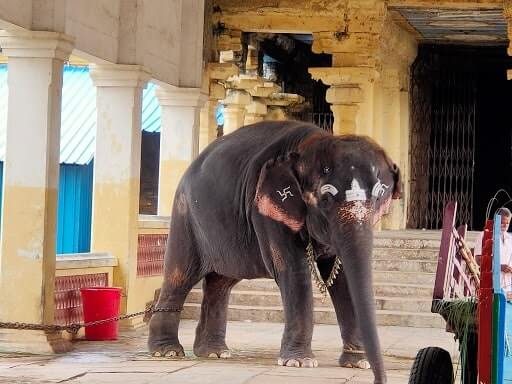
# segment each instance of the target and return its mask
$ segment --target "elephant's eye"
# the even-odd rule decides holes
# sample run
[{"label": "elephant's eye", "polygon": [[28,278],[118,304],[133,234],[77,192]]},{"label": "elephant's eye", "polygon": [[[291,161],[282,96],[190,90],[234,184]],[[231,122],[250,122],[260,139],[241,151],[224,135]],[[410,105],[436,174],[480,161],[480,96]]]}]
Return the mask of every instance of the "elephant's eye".
[{"label": "elephant's eye", "polygon": [[327,173],[328,175],[331,171],[330,167],[326,166],[324,166],[323,169],[323,174],[327,175]]}]

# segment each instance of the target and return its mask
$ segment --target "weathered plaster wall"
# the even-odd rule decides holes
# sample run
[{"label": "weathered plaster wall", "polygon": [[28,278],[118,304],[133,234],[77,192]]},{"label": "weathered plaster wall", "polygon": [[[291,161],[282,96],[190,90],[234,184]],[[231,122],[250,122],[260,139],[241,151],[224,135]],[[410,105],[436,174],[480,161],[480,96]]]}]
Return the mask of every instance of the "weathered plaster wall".
[{"label": "weathered plaster wall", "polygon": [[25,28],[30,29],[32,22],[32,0],[2,0],[0,3],[0,28],[5,28],[10,24],[19,26]]}]

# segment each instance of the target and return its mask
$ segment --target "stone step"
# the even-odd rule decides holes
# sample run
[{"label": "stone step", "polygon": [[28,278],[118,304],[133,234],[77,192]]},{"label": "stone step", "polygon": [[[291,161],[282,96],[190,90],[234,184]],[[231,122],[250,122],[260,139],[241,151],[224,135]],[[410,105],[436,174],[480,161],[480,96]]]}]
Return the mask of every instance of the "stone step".
[{"label": "stone step", "polygon": [[438,257],[439,249],[425,249],[411,248],[413,249],[405,248],[387,248],[375,247],[373,251],[373,255],[374,259],[378,259],[403,260],[401,259],[412,260],[437,261]]},{"label": "stone step", "polygon": [[391,260],[377,258],[373,260],[373,271],[393,271],[427,273],[435,273],[437,268],[437,261],[411,260],[401,259]]},{"label": "stone step", "polygon": [[377,271],[373,270],[373,280],[375,284],[382,282],[410,283],[425,285],[433,287],[435,280],[435,273],[416,272],[396,271]]},{"label": "stone step", "polygon": [[402,238],[382,237],[374,236],[374,239],[373,243],[374,247],[382,248],[409,249],[416,249],[439,250],[440,244],[440,239],[426,239],[424,238],[420,239]]},{"label": "stone step", "polygon": [[[428,298],[404,297],[382,296],[375,296],[376,310],[387,310],[413,312],[430,312],[431,304],[432,301],[431,296]],[[258,291],[252,290],[248,291],[238,290],[234,290],[231,292],[229,304],[232,305],[273,307],[276,306],[282,307],[282,300],[279,292],[267,291]],[[320,293],[314,293],[314,308],[327,307],[333,308],[330,297],[324,298]],[[188,295],[186,302],[199,304],[202,300],[202,289],[195,288]]]},{"label": "stone step", "polygon": [[[417,298],[431,299],[433,291],[433,284],[426,283],[428,284],[405,283],[397,282],[388,279],[384,281],[374,282],[374,292],[376,296],[383,296],[400,297],[413,296]],[[269,292],[274,292],[278,293],[279,289],[276,283],[271,279],[254,279],[252,280],[243,280],[234,287],[232,291],[246,291]],[[313,286],[314,293],[319,293],[317,287]]]},{"label": "stone step", "polygon": [[[439,315],[430,313],[407,312],[383,310],[376,311],[378,325],[410,326],[411,327],[428,327],[445,328],[444,320]],[[264,306],[260,307],[237,305],[230,305],[228,311],[228,321],[235,321],[274,322],[284,322],[284,314],[280,306]],[[321,307],[314,310],[314,320],[316,324],[337,324],[336,316],[333,308],[325,307]],[[194,303],[185,303],[183,311],[181,315],[182,319],[199,319],[200,313],[200,304]]]}]

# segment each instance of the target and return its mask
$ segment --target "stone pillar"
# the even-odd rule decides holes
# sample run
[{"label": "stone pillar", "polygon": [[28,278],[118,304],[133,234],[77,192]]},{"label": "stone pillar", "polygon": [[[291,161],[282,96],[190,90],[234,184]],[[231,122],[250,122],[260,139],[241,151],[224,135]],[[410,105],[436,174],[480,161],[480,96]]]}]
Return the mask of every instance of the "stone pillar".
[{"label": "stone pillar", "polygon": [[141,145],[141,116],[142,92],[150,77],[149,73],[140,65],[125,65],[108,64],[104,65],[91,65],[90,74],[97,89],[97,119],[96,146],[94,166],[92,237],[91,251],[108,251],[118,259],[118,265],[114,270],[113,285],[123,288],[121,313],[141,310],[130,306],[130,288],[136,277],[138,239]]},{"label": "stone pillar", "polygon": [[267,113],[267,105],[262,101],[258,98],[253,98],[253,100],[246,108],[245,121],[245,125],[253,124],[258,122],[263,121]]},{"label": "stone pillar", "polygon": [[[63,66],[73,47],[72,37],[53,32],[12,32],[0,31],[0,44],[3,54],[8,57],[8,83],[9,87],[3,195],[1,248],[0,261],[0,321],[45,324],[54,323],[54,289],[56,246],[57,196],[59,172],[61,109]],[[14,352],[42,353],[63,352],[70,349],[70,344],[63,340],[60,333],[0,329],[0,344],[2,349]]]},{"label": "stone pillar", "polygon": [[222,82],[226,81],[228,78],[239,75],[239,69],[235,64],[229,63],[209,63],[206,76],[206,80],[209,84],[208,89],[208,99],[201,111],[200,120],[200,126],[199,149],[200,152],[217,137],[217,123],[215,113],[220,100],[224,99],[226,95],[226,91]]},{"label": "stone pillar", "polygon": [[158,203],[158,215],[169,216],[171,212],[175,193],[179,182],[186,169],[199,152],[199,134],[200,128],[199,124],[200,110],[207,98],[198,88],[178,88],[170,86],[158,87],[156,92],[162,111],[160,146],[159,186]]},{"label": "stone pillar", "polygon": [[385,23],[386,28],[383,29],[379,54],[380,62],[382,69],[380,106],[382,110],[382,115],[379,135],[375,138],[386,150],[392,159],[400,167],[403,189],[403,198],[392,202],[390,214],[382,218],[382,229],[396,229],[405,228],[407,216],[407,203],[409,199],[409,189],[410,185],[409,178],[409,147],[410,143],[409,116],[409,87],[410,67],[417,53],[417,42],[408,32],[395,25],[391,18],[387,17]]},{"label": "stone pillar", "polygon": [[246,106],[251,103],[251,95],[245,91],[234,89],[228,89],[226,98],[223,100],[224,106],[224,126],[223,133],[226,135],[236,130],[244,125]]},{"label": "stone pillar", "polygon": [[201,152],[212,142],[217,138],[217,127],[216,112],[219,101],[218,99],[208,97],[208,99],[203,107],[200,112],[200,121],[199,144],[199,152]]},{"label": "stone pillar", "polygon": [[[343,134],[371,134],[371,127],[373,123],[373,99],[372,95],[365,95],[363,88],[369,88],[379,74],[372,68],[364,67],[332,67],[330,68],[310,68],[309,71],[314,80],[321,80],[324,84],[331,85],[326,94],[326,99],[331,105],[334,117],[333,133],[336,135]],[[366,113],[358,113],[363,105]]]},{"label": "stone pillar", "polygon": [[[401,106],[402,106],[400,88],[399,74],[397,69],[385,68],[382,74],[382,112],[383,116],[382,121],[382,127],[381,144],[394,162],[400,167],[401,163],[402,146],[401,117],[402,119]],[[399,229],[403,221],[403,205],[400,200],[393,200],[391,206],[390,213],[382,218],[382,229]]]},{"label": "stone pillar", "polygon": [[403,84],[400,91],[400,101],[401,105],[400,109],[401,115],[400,121],[401,131],[401,143],[400,166],[403,188],[403,197],[401,200],[403,215],[400,227],[402,228],[406,228],[408,205],[410,194],[410,158],[409,154],[410,150],[410,119],[409,86],[409,70],[402,74]]}]

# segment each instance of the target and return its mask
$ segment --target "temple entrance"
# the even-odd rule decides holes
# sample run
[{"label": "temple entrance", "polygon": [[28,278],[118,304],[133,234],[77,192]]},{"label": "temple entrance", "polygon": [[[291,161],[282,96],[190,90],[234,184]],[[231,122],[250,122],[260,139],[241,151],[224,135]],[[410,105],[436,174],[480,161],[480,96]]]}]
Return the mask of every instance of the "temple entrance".
[{"label": "temple entrance", "polygon": [[[448,200],[457,200],[459,204],[460,220],[468,224],[469,229],[480,230],[484,224],[487,204],[498,189],[503,188],[512,194],[512,130],[507,113],[512,101],[512,84],[506,80],[506,70],[512,68],[512,59],[506,55],[506,47],[485,47],[438,45],[422,45],[419,50],[418,56],[412,67],[411,96],[411,189],[409,200],[408,228],[440,229],[442,222],[443,207]],[[499,204],[504,205],[507,199],[501,198]]]}]

